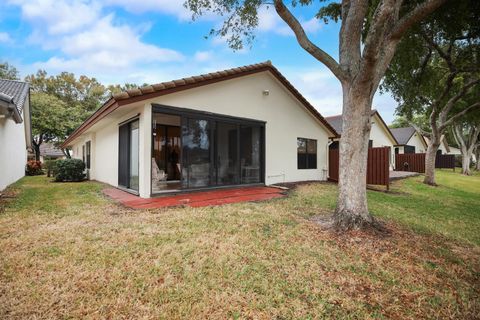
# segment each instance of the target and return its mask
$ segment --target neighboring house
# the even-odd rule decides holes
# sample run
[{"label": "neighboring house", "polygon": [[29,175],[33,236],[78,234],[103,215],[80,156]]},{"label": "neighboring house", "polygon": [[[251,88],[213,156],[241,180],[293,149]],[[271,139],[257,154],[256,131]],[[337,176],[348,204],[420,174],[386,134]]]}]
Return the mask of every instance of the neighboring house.
[{"label": "neighboring house", "polygon": [[[394,156],[394,146],[398,144],[394,136],[380,115],[377,110],[372,110],[371,115],[371,127],[369,143],[369,147],[390,147],[390,166],[393,170],[395,157]],[[337,115],[335,116],[325,117],[329,124],[341,135],[342,131],[342,115]],[[336,137],[330,146],[331,150],[339,147],[339,137]]]},{"label": "neighboring house", "polygon": [[69,137],[61,147],[71,147],[74,157],[85,160],[91,178],[147,198],[157,194],[207,188],[316,180],[327,180],[327,151],[329,139],[337,136],[336,132],[318,112],[288,81],[269,61],[262,63],[171,81],[126,91],[113,96]]},{"label": "neighboring house", "polygon": [[406,127],[402,128],[395,128],[389,129],[395,137],[398,143],[395,147],[395,154],[414,153],[425,153],[428,146],[426,141],[422,135],[418,133],[414,127]]},{"label": "neighboring house", "polygon": [[25,175],[25,165],[26,165],[28,149],[31,149],[31,136],[29,84],[25,82],[10,80],[0,79],[0,191],[16,181]]},{"label": "neighboring house", "polygon": [[[56,147],[53,143],[47,142],[43,142],[40,146],[40,160],[42,163],[46,160],[50,160],[65,159],[66,157],[62,150]],[[29,156],[35,158],[35,154],[33,153]]]},{"label": "neighboring house", "polygon": [[[440,146],[437,151],[437,154],[450,154],[451,151],[445,136],[443,135],[442,134]],[[424,138],[428,146],[429,140],[429,138],[425,136],[424,137]]]}]

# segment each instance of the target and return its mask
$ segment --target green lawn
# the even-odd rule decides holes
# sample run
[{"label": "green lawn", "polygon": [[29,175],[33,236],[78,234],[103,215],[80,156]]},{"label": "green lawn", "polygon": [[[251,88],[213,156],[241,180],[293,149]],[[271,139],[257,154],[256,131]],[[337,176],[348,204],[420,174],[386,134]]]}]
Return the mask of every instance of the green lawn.
[{"label": "green lawn", "polygon": [[52,183],[44,177],[26,177],[9,190],[16,196],[5,204],[0,216],[0,318],[166,318],[270,319],[375,318],[478,318],[480,307],[480,175],[465,177],[449,171],[438,171],[438,187],[423,186],[420,177],[394,182],[391,193],[369,191],[369,205],[372,213],[386,222],[392,234],[382,237],[356,232],[340,235],[324,231],[308,219],[314,215],[331,213],[335,205],[336,185],[326,183],[302,185],[290,193],[289,198],[257,203],[247,203],[207,208],[182,208],[155,210],[131,210],[123,208],[103,197],[99,183]]}]

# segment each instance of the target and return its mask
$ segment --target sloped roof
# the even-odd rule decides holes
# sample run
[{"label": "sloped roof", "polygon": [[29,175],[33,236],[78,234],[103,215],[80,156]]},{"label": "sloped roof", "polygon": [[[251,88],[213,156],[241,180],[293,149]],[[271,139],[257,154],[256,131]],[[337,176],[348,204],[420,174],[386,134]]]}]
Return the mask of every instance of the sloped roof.
[{"label": "sloped roof", "polygon": [[342,116],[341,114],[339,115],[332,116],[328,117],[325,117],[325,118],[330,125],[335,129],[337,133],[341,134],[342,132],[342,124],[343,124],[342,120]]},{"label": "sloped roof", "polygon": [[[325,117],[326,121],[335,129],[337,133],[341,134],[343,130],[342,129],[343,120],[342,122],[342,116],[341,114],[339,115],[332,116],[328,117]],[[386,129],[387,133],[389,134],[393,141],[397,141],[397,139],[396,138],[388,127],[379,113],[376,109],[372,109],[374,110],[371,110],[371,117],[377,115],[380,120]]]},{"label": "sloped roof", "polygon": [[400,146],[401,145],[406,145],[410,139],[416,131],[414,127],[405,127],[403,128],[394,128],[390,129],[393,134],[397,140]]},{"label": "sloped roof", "polygon": [[0,99],[6,102],[13,103],[16,107],[19,112],[21,112],[23,108],[25,102],[28,95],[29,88],[29,84],[26,82],[18,81],[14,80],[0,79]]},{"label": "sloped roof", "polygon": [[15,107],[14,114],[15,119],[18,123],[22,121],[21,116],[22,111],[29,92],[29,84],[21,81],[4,79],[0,79],[0,100],[8,105],[12,105]]},{"label": "sloped roof", "polygon": [[325,119],[277,69],[268,61],[264,62],[195,76],[169,81],[128,90],[114,95],[88,119],[68,137],[68,138],[61,147],[65,147],[83,132],[107,115],[112,112],[120,106],[152,98],[198,87],[253,74],[268,71],[285,86],[288,91],[316,118],[335,136],[337,136],[337,132]]},{"label": "sloped roof", "polygon": [[40,146],[40,153],[42,156],[53,157],[60,157],[64,156],[63,152],[59,148],[55,147],[55,145],[51,143],[42,143]]}]

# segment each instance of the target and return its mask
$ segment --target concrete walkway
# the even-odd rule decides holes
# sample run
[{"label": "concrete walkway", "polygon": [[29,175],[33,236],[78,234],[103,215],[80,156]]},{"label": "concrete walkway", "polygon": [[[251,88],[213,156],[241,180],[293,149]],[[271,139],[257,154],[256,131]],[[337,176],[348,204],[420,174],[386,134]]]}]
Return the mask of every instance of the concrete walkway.
[{"label": "concrete walkway", "polygon": [[150,209],[167,207],[184,206],[199,207],[210,206],[214,206],[233,203],[267,200],[286,196],[285,190],[271,187],[240,187],[242,188],[221,189],[180,194],[168,196],[168,195],[146,199],[141,198],[137,196],[115,188],[108,188],[103,190],[103,193],[114,200],[128,207],[135,209]]},{"label": "concrete walkway", "polygon": [[406,178],[420,175],[421,174],[416,172],[400,171],[389,171],[390,181],[402,179]]}]

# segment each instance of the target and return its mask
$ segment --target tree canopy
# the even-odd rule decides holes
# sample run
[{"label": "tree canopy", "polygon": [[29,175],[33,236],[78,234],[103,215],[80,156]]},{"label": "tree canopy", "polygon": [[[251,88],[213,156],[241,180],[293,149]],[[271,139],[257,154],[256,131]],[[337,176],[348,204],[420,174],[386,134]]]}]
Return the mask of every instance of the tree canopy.
[{"label": "tree canopy", "polygon": [[0,79],[17,80],[19,80],[19,74],[18,70],[7,62],[0,62]]}]

